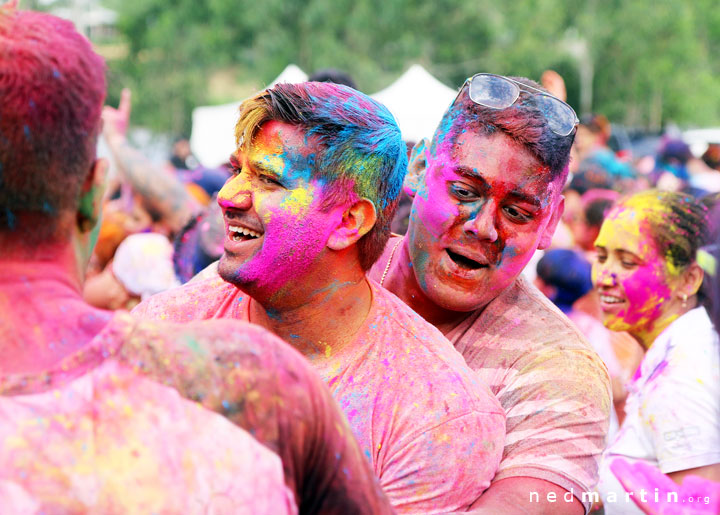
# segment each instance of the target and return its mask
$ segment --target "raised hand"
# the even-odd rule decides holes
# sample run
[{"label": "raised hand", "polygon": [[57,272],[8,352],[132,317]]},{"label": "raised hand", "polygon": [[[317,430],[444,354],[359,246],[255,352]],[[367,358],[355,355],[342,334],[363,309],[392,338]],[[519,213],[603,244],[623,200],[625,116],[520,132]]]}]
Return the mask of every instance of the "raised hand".
[{"label": "raised hand", "polygon": [[118,108],[114,108],[110,106],[105,106],[102,113],[103,125],[103,134],[109,143],[124,141],[126,136],[129,123],[131,108],[131,92],[128,88],[124,88],[121,93],[121,96]]}]

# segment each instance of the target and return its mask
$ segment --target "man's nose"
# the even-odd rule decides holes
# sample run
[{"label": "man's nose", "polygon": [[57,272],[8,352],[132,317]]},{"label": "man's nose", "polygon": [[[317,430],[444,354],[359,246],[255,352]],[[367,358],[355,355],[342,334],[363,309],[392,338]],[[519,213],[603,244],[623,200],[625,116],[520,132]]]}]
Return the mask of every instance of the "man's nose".
[{"label": "man's nose", "polygon": [[463,228],[466,233],[475,235],[479,239],[494,242],[498,239],[498,234],[496,226],[496,204],[492,201],[487,201],[479,208],[477,212],[466,221]]},{"label": "man's nose", "polygon": [[248,210],[252,205],[252,200],[251,187],[250,183],[245,176],[241,173],[229,179],[218,193],[217,200],[219,205],[223,208],[232,208],[242,210]]}]

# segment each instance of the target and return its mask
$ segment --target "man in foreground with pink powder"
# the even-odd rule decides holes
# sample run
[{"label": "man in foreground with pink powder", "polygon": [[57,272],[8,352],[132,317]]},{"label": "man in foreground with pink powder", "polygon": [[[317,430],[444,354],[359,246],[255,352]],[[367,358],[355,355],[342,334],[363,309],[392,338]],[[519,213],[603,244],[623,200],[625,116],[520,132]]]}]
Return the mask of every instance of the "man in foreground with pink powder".
[{"label": "man in foreground with pink powder", "polygon": [[347,417],[354,432],[393,506],[400,512],[439,513],[466,509],[487,487],[499,463],[504,437],[504,416],[498,402],[440,332],[364,275],[383,250],[406,169],[405,147],[396,123],[386,108],[353,89],[329,83],[280,84],[242,103],[236,134],[238,149],[232,157],[235,172],[218,195],[227,227],[224,255],[219,262],[219,276],[160,294],[139,305],[133,313],[144,317],[182,322],[195,319],[228,318],[248,320],[275,332],[306,356],[328,385]]},{"label": "man in foreground with pink powder", "polygon": [[0,257],[0,511],[4,513],[269,513],[390,513],[391,508],[327,388],[298,353],[266,330],[234,320],[174,324],[138,321],[127,313],[98,310],[83,301],[81,290],[97,230],[104,188],[105,162],[95,157],[105,91],[104,62],[69,22],[47,14],[18,10],[10,3],[0,7]]},{"label": "man in foreground with pink powder", "polygon": [[481,73],[468,79],[445,114],[431,142],[421,141],[414,150],[404,188],[413,199],[408,231],[404,237],[391,239],[369,275],[386,287],[447,336],[477,375],[488,383],[506,411],[507,433],[502,461],[493,482],[473,508],[481,513],[581,513],[589,508],[589,501],[582,502],[583,492],[591,490],[597,480],[598,461],[605,444],[610,405],[609,378],[604,365],[574,326],[535,288],[519,275],[537,248],[547,248],[563,210],[562,194],[577,118],[570,106],[545,92],[533,81]]}]

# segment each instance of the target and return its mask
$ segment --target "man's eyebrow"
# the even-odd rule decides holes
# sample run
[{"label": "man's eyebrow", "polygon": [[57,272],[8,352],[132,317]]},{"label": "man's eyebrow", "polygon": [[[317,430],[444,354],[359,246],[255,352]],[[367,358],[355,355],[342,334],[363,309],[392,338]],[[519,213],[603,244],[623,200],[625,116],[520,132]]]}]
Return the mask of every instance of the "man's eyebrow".
[{"label": "man's eyebrow", "polygon": [[264,174],[272,176],[279,179],[281,176],[278,172],[274,170],[270,167],[261,159],[253,159],[255,160],[250,160],[249,164],[255,171],[260,172]]},{"label": "man's eyebrow", "polygon": [[517,199],[521,201],[537,207],[540,207],[542,204],[541,200],[536,196],[528,194],[518,190],[513,190],[507,195]]},{"label": "man's eyebrow", "polygon": [[[457,174],[465,177],[471,180],[480,182],[485,188],[491,188],[490,184],[485,179],[482,175],[478,173],[476,169],[464,166],[457,166],[452,168],[452,171]],[[525,193],[519,190],[514,190],[508,193],[507,197],[513,197],[521,201],[532,205],[538,207],[542,205],[541,200],[536,196]]]},{"label": "man's eyebrow", "polygon": [[478,173],[476,169],[464,166],[457,166],[450,169],[454,172],[459,175],[464,176],[472,180],[477,180],[486,183],[485,179]]}]

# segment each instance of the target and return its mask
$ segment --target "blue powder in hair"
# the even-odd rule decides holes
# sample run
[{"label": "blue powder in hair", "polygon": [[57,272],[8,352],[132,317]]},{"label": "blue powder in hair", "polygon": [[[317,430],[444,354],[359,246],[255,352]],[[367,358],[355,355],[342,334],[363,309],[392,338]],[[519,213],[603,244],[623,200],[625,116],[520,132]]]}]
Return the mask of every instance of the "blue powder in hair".
[{"label": "blue powder in hair", "polygon": [[11,230],[15,230],[16,226],[16,219],[14,215],[10,209],[6,207],[5,212],[6,224],[9,229]]},{"label": "blue powder in hair", "polygon": [[55,210],[46,199],[44,202],[43,200],[42,211],[45,213],[50,214],[55,214]]}]

